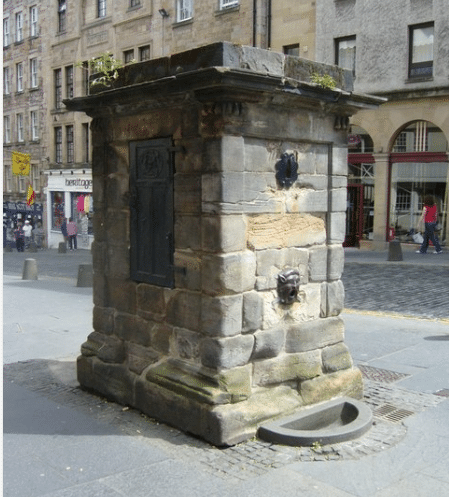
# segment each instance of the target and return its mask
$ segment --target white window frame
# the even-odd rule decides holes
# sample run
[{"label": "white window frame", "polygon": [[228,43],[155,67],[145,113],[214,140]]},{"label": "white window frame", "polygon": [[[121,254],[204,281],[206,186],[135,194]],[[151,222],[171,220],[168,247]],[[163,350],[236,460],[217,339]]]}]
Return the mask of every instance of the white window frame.
[{"label": "white window frame", "polygon": [[8,67],[4,67],[3,70],[3,91],[4,95],[9,95],[10,93],[10,68]]},{"label": "white window frame", "polygon": [[31,140],[36,141],[39,139],[39,115],[37,110],[34,110],[30,111],[30,124]]},{"label": "white window frame", "polygon": [[177,20],[178,22],[182,22],[191,19],[193,16],[193,0],[177,0]]},{"label": "white window frame", "polygon": [[13,191],[12,190],[13,179],[12,174],[12,169],[11,165],[5,165],[5,186],[4,191],[9,192]]},{"label": "white window frame", "polygon": [[3,119],[3,123],[4,135],[3,140],[4,138],[4,143],[7,144],[11,143],[11,119],[9,115],[5,115]]},{"label": "white window frame", "polygon": [[10,44],[10,21],[9,17],[7,17],[3,19],[3,47],[8,47]]},{"label": "white window frame", "polygon": [[34,58],[30,59],[30,87],[33,88],[37,88],[38,86],[38,60],[37,58]]},{"label": "white window frame", "polygon": [[39,166],[35,164],[31,165],[32,185],[34,190],[37,194],[40,190],[40,175]]},{"label": "white window frame", "polygon": [[19,113],[17,114],[16,115],[16,121],[17,137],[17,141],[20,142],[24,142],[24,117],[23,113]]},{"label": "white window frame", "polygon": [[39,35],[38,24],[38,8],[35,4],[35,6],[30,7],[30,36],[32,37],[36,37]]},{"label": "white window frame", "polygon": [[237,6],[238,4],[239,6],[239,0],[220,0],[220,8],[221,10],[224,9]]},{"label": "white window frame", "polygon": [[23,80],[24,76],[23,71],[23,62],[21,62],[16,64],[16,89],[18,93],[23,92],[24,90]]},{"label": "white window frame", "polygon": [[15,36],[15,42],[19,42],[23,41],[23,16],[22,12],[17,12],[15,15],[15,25],[16,29]]}]

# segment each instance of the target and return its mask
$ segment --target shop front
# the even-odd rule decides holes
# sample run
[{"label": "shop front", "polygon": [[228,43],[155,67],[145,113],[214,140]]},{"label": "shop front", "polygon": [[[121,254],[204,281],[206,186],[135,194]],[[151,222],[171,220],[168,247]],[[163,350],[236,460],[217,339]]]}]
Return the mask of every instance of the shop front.
[{"label": "shop front", "polygon": [[76,222],[78,230],[77,241],[77,245],[79,249],[90,249],[93,238],[93,231],[92,220],[94,209],[92,197],[92,176],[90,170],[53,170],[46,172],[48,177],[47,192],[47,210],[48,244],[49,248],[57,248],[64,239],[61,228],[62,228],[64,221],[71,219]]}]

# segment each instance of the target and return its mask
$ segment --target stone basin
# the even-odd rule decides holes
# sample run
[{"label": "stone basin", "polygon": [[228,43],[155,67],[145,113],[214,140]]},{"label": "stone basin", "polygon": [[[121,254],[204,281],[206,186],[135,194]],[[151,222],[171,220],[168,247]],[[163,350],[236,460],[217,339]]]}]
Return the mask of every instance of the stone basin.
[{"label": "stone basin", "polygon": [[310,446],[317,442],[323,445],[341,442],[357,438],[364,434],[372,426],[372,413],[369,407],[359,401],[345,397],[329,401],[287,417],[282,418],[259,426],[259,437],[270,442],[293,446]]}]

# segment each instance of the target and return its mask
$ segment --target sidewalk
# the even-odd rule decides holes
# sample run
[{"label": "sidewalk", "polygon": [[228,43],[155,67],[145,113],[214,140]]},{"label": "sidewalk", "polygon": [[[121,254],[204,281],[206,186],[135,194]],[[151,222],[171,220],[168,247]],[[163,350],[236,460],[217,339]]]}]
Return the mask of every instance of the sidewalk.
[{"label": "sidewalk", "polygon": [[[54,497],[177,496],[226,497],[276,496],[327,497],[429,497],[449,495],[449,363],[449,324],[443,319],[416,319],[373,312],[366,314],[353,309],[342,314],[346,325],[346,343],[365,377],[365,400],[374,411],[376,424],[365,436],[357,440],[316,449],[275,446],[257,439],[225,449],[219,449],[141,414],[79,389],[76,379],[75,360],[81,344],[91,330],[92,289],[76,288],[77,263],[89,263],[90,253],[56,255],[42,252],[27,255],[38,259],[39,281],[21,281],[20,261],[7,255],[4,259],[4,497],[50,496]],[[358,266],[371,266],[371,275],[388,273],[391,263],[371,262],[360,251],[347,257],[345,285],[355,285],[351,275]],[[432,265],[437,271],[447,270],[438,257],[428,255],[436,261]],[[53,260],[51,277],[41,269]],[[374,292],[381,299],[384,288]]]}]

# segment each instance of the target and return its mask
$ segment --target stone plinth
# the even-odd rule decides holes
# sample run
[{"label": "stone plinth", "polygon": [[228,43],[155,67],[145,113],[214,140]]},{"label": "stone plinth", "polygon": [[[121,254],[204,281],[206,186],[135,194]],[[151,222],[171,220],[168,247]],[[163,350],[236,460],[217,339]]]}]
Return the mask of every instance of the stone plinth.
[{"label": "stone plinth", "polygon": [[[344,291],[341,281],[344,259],[342,244],[345,234],[346,186],[346,133],[350,115],[362,108],[378,106],[379,100],[352,93],[350,74],[340,69],[257,49],[222,43],[124,68],[113,87],[89,97],[67,101],[68,109],[86,111],[93,119],[93,189],[95,212],[93,331],[82,346],[78,364],[78,378],[81,385],[219,445],[233,444],[252,436],[263,421],[333,397],[362,397],[362,379],[344,343],[344,324],[339,315],[343,307]],[[294,270],[300,290],[290,303],[282,303],[277,292],[278,274],[288,268]],[[311,73],[330,74],[337,80],[337,90],[324,89],[310,82]]]}]

